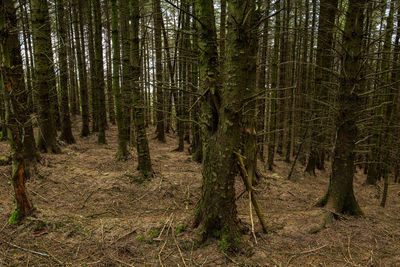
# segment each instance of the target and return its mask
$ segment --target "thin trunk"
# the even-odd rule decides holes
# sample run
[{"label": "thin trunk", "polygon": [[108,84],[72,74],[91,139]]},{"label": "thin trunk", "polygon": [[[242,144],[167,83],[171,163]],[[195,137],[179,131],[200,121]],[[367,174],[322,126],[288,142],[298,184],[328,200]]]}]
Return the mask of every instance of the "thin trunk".
[{"label": "thin trunk", "polygon": [[98,121],[98,144],[105,144],[106,140],[105,131],[107,126],[106,117],[105,89],[104,79],[103,60],[102,34],[101,9],[100,0],[93,0],[94,28],[95,64],[95,83],[91,89],[96,91],[96,99],[94,99],[96,107],[95,111],[97,112],[96,117]]},{"label": "thin trunk", "polygon": [[144,109],[145,111],[144,102],[144,95],[139,84],[140,80],[141,67],[140,62],[140,55],[139,51],[140,47],[139,40],[139,23],[140,17],[139,4],[139,0],[130,0],[130,4],[132,12],[131,27],[132,25],[132,38],[131,47],[133,62],[133,93],[134,115],[134,121],[136,133],[136,145],[138,157],[138,166],[137,168],[141,174],[147,178],[151,177],[153,172],[151,162],[150,154],[145,125]]},{"label": "thin trunk", "polygon": [[156,76],[156,88],[157,100],[155,108],[156,110],[156,125],[157,129],[156,132],[158,140],[162,142],[166,142],[165,136],[164,121],[164,111],[163,84],[162,57],[161,28],[162,20],[161,13],[160,0],[153,0],[153,7],[154,29],[154,34],[155,52],[156,58],[155,62],[156,70],[155,68]]},{"label": "thin trunk", "polygon": [[75,142],[72,132],[69,106],[68,85],[68,73],[67,50],[67,32],[65,19],[64,2],[63,0],[57,0],[56,4],[57,8],[58,30],[58,39],[59,43],[58,46],[59,62],[60,80],[59,87],[60,85],[61,103],[61,132],[60,139],[70,144]]}]

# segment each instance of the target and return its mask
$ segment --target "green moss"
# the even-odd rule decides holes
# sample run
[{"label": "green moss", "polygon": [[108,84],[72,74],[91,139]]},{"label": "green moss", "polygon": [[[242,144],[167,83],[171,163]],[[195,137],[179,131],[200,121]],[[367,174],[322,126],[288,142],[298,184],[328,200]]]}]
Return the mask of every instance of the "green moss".
[{"label": "green moss", "polygon": [[188,223],[185,223],[178,225],[176,231],[177,234],[179,234],[185,231],[186,230],[188,225],[186,224]]},{"label": "green moss", "polygon": [[23,216],[23,215],[20,209],[18,208],[16,208],[12,213],[10,218],[9,219],[9,223],[10,225],[14,225],[18,224]]},{"label": "green moss", "polygon": [[222,250],[226,251],[229,250],[230,246],[231,246],[229,242],[224,238],[220,240],[219,246]]},{"label": "green moss", "polygon": [[137,241],[141,242],[145,241],[145,236],[142,234],[136,237],[136,239]]},{"label": "green moss", "polygon": [[45,229],[46,225],[46,223],[42,221],[38,221],[36,228],[36,230],[41,230]]},{"label": "green moss", "polygon": [[150,240],[151,240],[159,235],[160,232],[159,229],[152,229],[147,233],[149,234],[147,234]]}]

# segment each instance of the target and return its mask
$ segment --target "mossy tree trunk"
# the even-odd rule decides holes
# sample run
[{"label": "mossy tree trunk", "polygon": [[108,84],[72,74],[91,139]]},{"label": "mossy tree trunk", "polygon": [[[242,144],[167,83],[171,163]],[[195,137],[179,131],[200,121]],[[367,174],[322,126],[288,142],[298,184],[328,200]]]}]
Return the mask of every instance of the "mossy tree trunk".
[{"label": "mossy tree trunk", "polygon": [[139,5],[139,0],[130,0],[130,4],[132,15],[131,17],[132,37],[131,47],[133,63],[132,69],[133,71],[133,92],[132,92],[134,108],[134,121],[136,133],[136,143],[138,158],[138,166],[137,168],[142,175],[148,178],[152,175],[153,170],[152,169],[150,154],[147,136],[146,132],[144,110],[145,110],[144,101],[144,95],[141,90],[140,79],[141,69],[140,58],[139,25],[140,16]]},{"label": "mossy tree trunk", "polygon": [[198,12],[197,17],[201,20],[200,40],[202,84],[206,87],[207,102],[203,103],[202,125],[203,129],[203,143],[204,149],[202,173],[202,193],[196,209],[195,225],[201,225],[204,238],[218,232],[221,239],[221,245],[230,250],[234,250],[240,247],[241,241],[235,201],[235,177],[238,173],[236,152],[241,149],[242,121],[242,115],[245,99],[256,92],[246,89],[249,77],[253,77],[249,71],[255,71],[255,58],[248,55],[256,55],[256,44],[254,32],[255,2],[228,1],[228,18],[227,53],[228,57],[226,61],[228,78],[222,90],[219,71],[215,22],[213,2],[208,0],[198,1]]},{"label": "mossy tree trunk", "polygon": [[34,56],[36,79],[36,90],[38,105],[39,129],[40,127],[38,146],[41,151],[49,153],[50,152],[58,153],[60,150],[56,140],[57,135],[56,126],[56,118],[55,114],[59,112],[55,110],[54,97],[53,95],[56,89],[55,77],[51,41],[51,34],[48,8],[46,0],[31,0],[33,40],[34,48]]},{"label": "mossy tree trunk", "polygon": [[29,198],[25,183],[27,176],[24,155],[24,146],[23,141],[25,137],[25,127],[29,125],[28,92],[25,87],[24,80],[24,75],[20,44],[18,35],[16,11],[14,1],[9,0],[1,1],[0,8],[0,41],[1,73],[1,81],[7,103],[7,124],[12,156],[12,184],[14,189],[16,202],[16,207],[8,223],[13,224],[18,223],[22,218],[33,210],[33,205]]},{"label": "mossy tree trunk", "polygon": [[355,156],[355,147],[358,135],[358,128],[356,124],[359,114],[361,100],[359,95],[360,91],[360,74],[363,67],[362,60],[363,53],[362,48],[364,11],[366,0],[350,0],[345,19],[345,24],[343,34],[343,41],[342,45],[344,49],[341,60],[343,68],[340,75],[340,79],[337,116],[335,121],[336,125],[336,137],[330,182],[327,194],[320,200],[319,205],[324,206],[337,213],[356,215],[363,214],[355,198],[353,188],[353,180],[355,168],[354,164]]},{"label": "mossy tree trunk", "polygon": [[57,0],[56,4],[57,6],[58,30],[58,46],[59,62],[60,80],[59,87],[60,85],[61,103],[61,132],[60,139],[64,141],[69,144],[76,142],[72,133],[71,124],[69,104],[68,81],[68,73],[67,50],[67,34],[65,14],[64,7],[65,4],[63,0]]}]

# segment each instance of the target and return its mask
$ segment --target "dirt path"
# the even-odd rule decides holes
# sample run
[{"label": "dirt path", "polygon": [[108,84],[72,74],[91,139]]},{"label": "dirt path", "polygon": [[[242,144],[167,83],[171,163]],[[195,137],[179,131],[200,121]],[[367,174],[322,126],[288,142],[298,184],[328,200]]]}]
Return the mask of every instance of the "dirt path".
[{"label": "dirt path", "polygon": [[[139,181],[136,169],[136,156],[133,149],[131,159],[124,162],[117,162],[114,157],[117,147],[116,128],[112,125],[107,132],[107,145],[97,145],[95,136],[79,138],[79,124],[75,121],[74,128],[77,144],[62,147],[63,153],[56,155],[44,155],[41,163],[38,167],[38,175],[28,182],[28,189],[37,210],[33,216],[28,218],[20,226],[8,226],[7,222],[13,206],[12,188],[8,182],[11,166],[0,166],[0,266],[158,266],[213,266],[217,265],[232,266],[239,264],[243,266],[286,266],[323,265],[335,266],[352,265],[369,266],[400,266],[400,198],[397,194],[400,190],[400,185],[390,186],[388,206],[385,210],[378,207],[377,188],[361,186],[363,175],[357,174],[356,185],[357,198],[366,214],[365,218],[350,218],[336,222],[326,230],[314,235],[308,233],[309,227],[319,219],[320,210],[312,207],[327,187],[327,173],[321,173],[316,177],[305,176],[300,170],[295,173],[295,182],[284,179],[289,167],[284,162],[277,162],[277,173],[265,173],[267,179],[257,186],[260,203],[271,230],[269,234],[263,234],[256,218],[254,217],[257,245],[248,230],[242,238],[254,247],[252,257],[241,255],[227,257],[221,252],[217,242],[211,239],[200,247],[196,247],[196,230],[187,229],[200,193],[201,183],[201,166],[192,161],[188,152],[172,152],[177,146],[177,138],[168,135],[166,145],[152,140],[153,134],[149,134],[152,159],[156,173],[151,181]],[[237,201],[239,218],[250,228],[248,199],[245,195]],[[7,154],[9,150],[7,143],[0,143],[0,154]],[[238,194],[244,190],[238,182],[237,189]]]}]

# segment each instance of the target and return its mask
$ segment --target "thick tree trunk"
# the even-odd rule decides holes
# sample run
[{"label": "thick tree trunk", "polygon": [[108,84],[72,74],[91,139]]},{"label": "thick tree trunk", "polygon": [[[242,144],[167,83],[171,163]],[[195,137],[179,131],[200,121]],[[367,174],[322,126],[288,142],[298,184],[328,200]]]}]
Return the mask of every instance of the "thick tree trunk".
[{"label": "thick tree trunk", "polygon": [[332,169],[328,191],[324,198],[318,204],[326,207],[337,213],[356,215],[363,214],[354,196],[353,186],[355,151],[355,147],[358,135],[358,129],[356,123],[359,113],[361,101],[359,95],[360,91],[359,82],[361,78],[360,74],[363,67],[362,60],[362,44],[364,11],[366,0],[350,0],[348,10],[346,14],[345,27],[343,33],[343,47],[345,52],[342,56],[343,69],[340,78],[340,83],[338,101],[338,113],[335,121],[337,129]]},{"label": "thick tree trunk", "polygon": [[32,23],[34,50],[36,81],[36,90],[39,107],[38,106],[39,128],[40,126],[38,147],[43,152],[52,152],[56,153],[61,152],[56,140],[57,135],[56,128],[56,118],[55,113],[59,113],[55,109],[54,99],[53,95],[56,89],[55,79],[55,75],[53,67],[53,56],[51,42],[51,34],[48,7],[46,0],[31,0],[32,18]]},{"label": "thick tree trunk", "polygon": [[214,10],[212,1],[200,1],[198,9],[198,16],[201,22],[200,40],[202,71],[201,75],[206,86],[207,103],[203,104],[202,120],[203,124],[203,141],[204,149],[202,175],[202,194],[196,210],[195,225],[202,225],[204,238],[216,232],[220,232],[221,243],[226,249],[234,250],[239,248],[241,242],[235,200],[235,191],[234,187],[235,177],[238,173],[236,153],[241,149],[242,123],[242,112],[247,98],[255,94],[255,86],[250,91],[245,87],[252,82],[248,79],[255,75],[255,60],[257,44],[253,30],[255,23],[255,1],[241,2],[232,1],[228,3],[228,50],[229,58],[227,58],[228,79],[222,91],[220,86],[221,82],[219,74],[216,31],[215,26]]},{"label": "thick tree trunk", "polygon": [[33,205],[29,198],[25,183],[28,177],[25,166],[23,140],[25,137],[25,127],[29,125],[28,92],[25,88],[23,65],[20,45],[18,33],[16,29],[18,27],[14,0],[4,0],[0,6],[0,36],[1,78],[1,88],[5,88],[4,92],[7,102],[7,124],[12,156],[12,183],[15,193],[16,207],[9,220],[9,224],[14,224],[19,223],[22,218],[33,210]]}]

